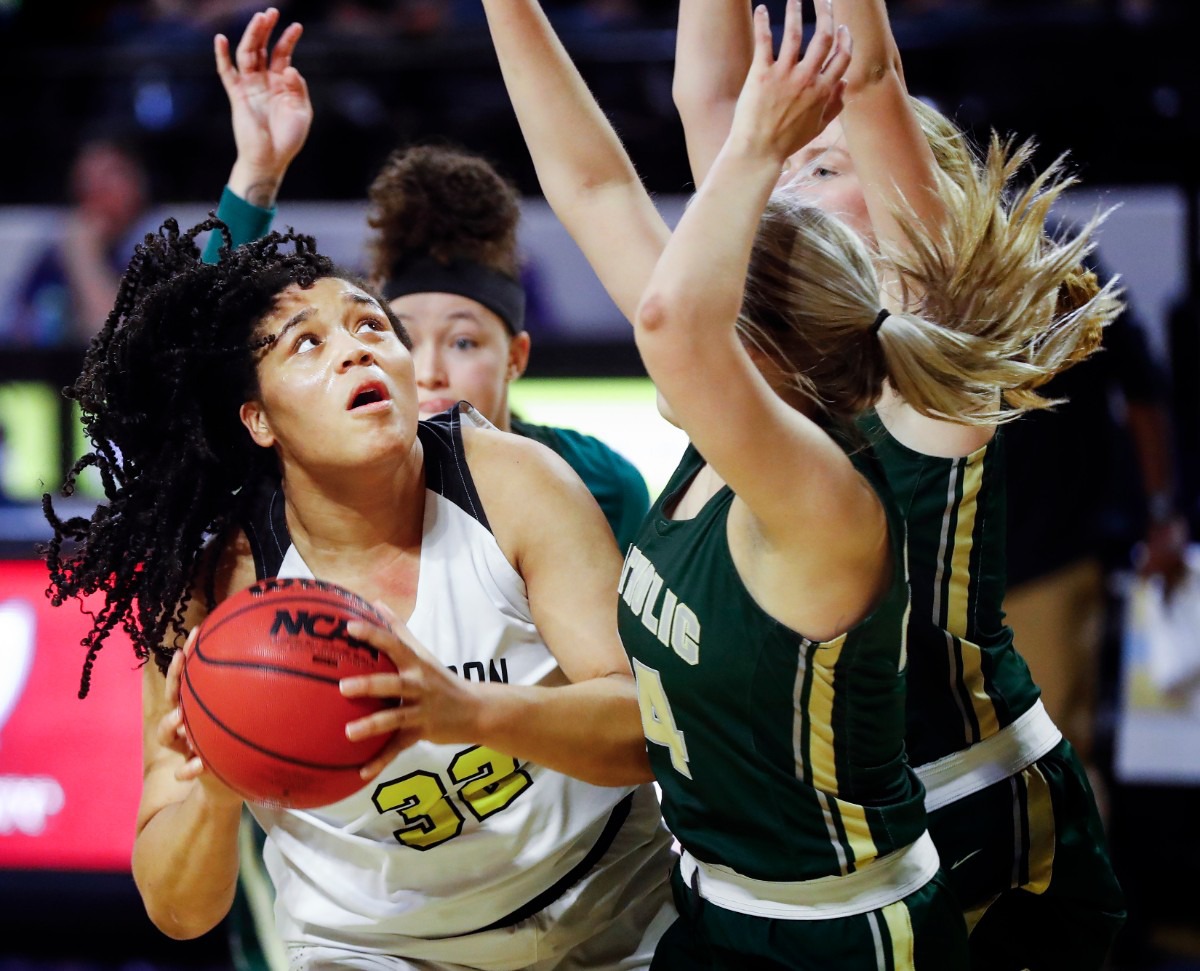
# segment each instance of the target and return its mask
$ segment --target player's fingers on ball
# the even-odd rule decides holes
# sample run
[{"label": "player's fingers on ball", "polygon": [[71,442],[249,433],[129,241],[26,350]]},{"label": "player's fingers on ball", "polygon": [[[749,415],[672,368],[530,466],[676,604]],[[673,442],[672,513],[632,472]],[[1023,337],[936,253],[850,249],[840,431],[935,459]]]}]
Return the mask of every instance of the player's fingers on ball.
[{"label": "player's fingers on ball", "polygon": [[354,619],[347,622],[345,630],[347,636],[354,640],[363,642],[375,648],[386,652],[400,643],[394,633],[385,627],[358,619]]},{"label": "player's fingers on ball", "polygon": [[368,675],[357,675],[343,679],[338,683],[341,694],[346,697],[399,698],[403,696],[404,684],[399,673],[382,672]]},{"label": "player's fingers on ball", "polygon": [[178,781],[190,781],[200,776],[204,770],[204,765],[202,761],[199,757],[191,757],[176,770],[175,776]]},{"label": "player's fingers on ball", "polygon": [[381,754],[360,768],[360,776],[364,781],[368,781],[379,775],[399,752],[402,747],[392,743],[387,746]]},{"label": "player's fingers on ball", "polygon": [[156,738],[159,744],[165,747],[170,747],[176,745],[183,727],[182,722],[182,714],[179,708],[174,708],[160,719],[156,731]]},{"label": "player's fingers on ball", "polygon": [[387,708],[346,724],[346,738],[355,741],[396,731],[406,725],[411,715],[411,706],[406,713],[405,706]]},{"label": "player's fingers on ball", "polygon": [[392,760],[405,749],[420,739],[415,733],[403,731],[397,731],[390,742],[378,756],[363,766],[360,770],[360,776],[365,782],[374,778],[384,771]]},{"label": "player's fingers on ball", "polygon": [[385,619],[388,624],[395,624],[399,619],[397,615],[388,604],[381,600],[372,600],[371,604],[381,615]]},{"label": "player's fingers on ball", "polygon": [[167,669],[164,685],[164,697],[173,708],[178,704],[183,663],[183,651],[176,650]]},{"label": "player's fingers on ball", "polygon": [[184,644],[182,653],[186,656],[194,648],[199,636],[200,626],[196,625],[190,630]]},{"label": "player's fingers on ball", "polygon": [[380,757],[365,765],[359,769],[360,778],[365,782],[373,779],[382,773],[384,769],[390,761],[390,758]]},{"label": "player's fingers on ball", "polygon": [[382,652],[398,666],[410,661],[414,655],[413,649],[402,640],[400,631],[382,627],[376,624],[358,620],[348,622],[346,629],[347,636],[356,641],[360,641]]}]

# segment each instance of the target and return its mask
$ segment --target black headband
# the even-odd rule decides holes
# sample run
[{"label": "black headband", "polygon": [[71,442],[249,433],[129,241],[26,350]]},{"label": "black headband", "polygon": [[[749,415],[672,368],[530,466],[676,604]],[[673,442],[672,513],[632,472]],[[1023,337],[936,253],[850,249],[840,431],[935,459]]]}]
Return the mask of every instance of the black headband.
[{"label": "black headband", "polygon": [[384,297],[390,302],[402,296],[415,293],[450,293],[474,300],[496,313],[514,335],[523,330],[526,298],[524,289],[520,282],[505,274],[472,261],[457,260],[449,264],[444,264],[430,257],[422,257],[405,264],[383,284],[382,290]]}]

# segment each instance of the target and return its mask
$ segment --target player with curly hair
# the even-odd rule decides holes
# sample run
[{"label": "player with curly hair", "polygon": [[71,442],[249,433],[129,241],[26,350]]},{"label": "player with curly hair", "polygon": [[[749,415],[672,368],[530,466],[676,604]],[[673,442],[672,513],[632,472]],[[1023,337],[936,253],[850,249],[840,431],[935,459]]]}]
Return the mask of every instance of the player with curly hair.
[{"label": "player with curly hair", "polygon": [[[215,230],[228,245],[227,227],[211,218],[183,233],[172,220],[139,246],[122,280],[117,303],[72,388],[94,449],[71,470],[66,491],[84,468],[97,468],[106,496],[89,518],[61,519],[48,495],[50,591],[54,604],[95,593],[102,602],[84,639],[83,695],[99,652],[114,629],[128,632],[143,666],[144,774],[133,857],[134,876],[151,920],[172,938],[193,938],[217,926],[235,897],[243,800],[208,771],[188,746],[179,707],[179,680],[188,637],[215,605],[264,576],[312,576],[351,588],[392,614],[392,630],[353,630],[396,662],[396,675],[342,681],[343,694],[404,700],[346,728],[350,737],[391,736],[383,754],[362,769],[363,789],[333,806],[307,811],[249,806],[268,836],[267,862],[278,893],[276,913],[291,968],[643,968],[672,911],[666,880],[671,845],[650,780],[631,671],[620,646],[612,600],[621,561],[596,501],[562,459],[536,442],[498,431],[466,404],[422,420],[408,335],[380,296],[316,252],[312,239],[290,233],[222,249],[217,264],[202,261],[197,236]],[[489,786],[489,812],[468,812],[457,765],[468,751]],[[445,799],[427,802],[430,779],[439,779]]]},{"label": "player with curly hair", "polygon": [[[524,325],[526,299],[517,240],[520,211],[518,192],[486,159],[452,146],[428,145],[395,150],[385,162],[370,187],[368,276],[381,290],[411,337],[421,415],[432,416],[465,399],[497,428],[539,441],[566,459],[597,500],[622,550],[628,545],[650,502],[645,480],[634,464],[600,440],[572,429],[536,424],[512,415],[508,388],[527,368],[533,339]],[[270,230],[278,191],[290,165],[305,142],[313,113],[305,81],[291,61],[303,29],[296,22],[284,28],[268,51],[280,14],[273,8],[252,16],[234,55],[223,34],[214,39],[217,70],[229,98],[237,155],[216,214],[228,223],[233,245],[257,238]],[[287,961],[274,926],[274,889],[262,863],[265,836],[247,811],[242,829],[239,887],[229,921],[233,960],[241,971],[285,970]],[[216,261],[223,238],[213,235],[206,246],[205,258]]]}]

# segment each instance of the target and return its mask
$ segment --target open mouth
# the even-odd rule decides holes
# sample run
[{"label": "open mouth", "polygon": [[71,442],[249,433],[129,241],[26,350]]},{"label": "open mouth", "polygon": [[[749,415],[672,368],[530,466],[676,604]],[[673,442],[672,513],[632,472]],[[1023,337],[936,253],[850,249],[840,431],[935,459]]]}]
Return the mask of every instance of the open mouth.
[{"label": "open mouth", "polygon": [[370,382],[359,387],[351,397],[347,409],[352,410],[391,400],[386,388],[381,382]]}]

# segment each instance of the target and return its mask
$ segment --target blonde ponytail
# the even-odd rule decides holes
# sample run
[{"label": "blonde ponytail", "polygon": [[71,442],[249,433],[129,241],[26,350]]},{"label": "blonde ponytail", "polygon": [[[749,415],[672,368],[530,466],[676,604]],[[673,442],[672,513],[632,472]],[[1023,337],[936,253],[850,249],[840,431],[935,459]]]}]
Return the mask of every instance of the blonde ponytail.
[{"label": "blonde ponytail", "polygon": [[[975,175],[960,182],[943,173],[940,190],[947,204],[946,217],[932,233],[901,209],[897,214],[906,235],[906,251],[886,254],[882,270],[899,280],[906,324],[887,324],[880,335],[893,384],[910,405],[929,416],[972,424],[995,424],[1055,403],[1035,391],[1054,375],[1097,350],[1100,332],[1122,309],[1115,281],[1089,286],[1080,269],[1104,214],[1096,214],[1072,240],[1054,240],[1045,230],[1051,208],[1065,189],[1074,184],[1059,159],[1014,196],[1009,193],[1018,172],[1028,164],[1035,146],[1029,141],[1015,148],[993,136],[985,161],[974,168]],[[996,393],[1002,394],[1006,409],[997,409]],[[957,342],[945,339],[947,329],[958,336]]]},{"label": "blonde ponytail", "polygon": [[[1055,240],[1045,231],[1050,209],[1073,180],[1065,175],[1061,158],[1013,196],[1009,188],[1033,154],[1032,142],[1014,148],[994,137],[986,157],[960,183],[942,172],[939,189],[947,203],[946,219],[932,229],[901,209],[896,212],[908,244],[904,251],[873,256],[862,239],[841,221],[786,192],[773,195],[761,220],[752,252],[738,329],[745,344],[771,359],[793,389],[831,418],[849,422],[878,399],[886,379],[913,408],[931,417],[966,424],[998,424],[1055,403],[1035,391],[1047,379],[1096,351],[1101,331],[1122,309],[1114,280],[1104,285],[1080,272],[1082,261],[1092,248],[1091,235],[1104,217],[1098,214],[1072,240]],[[879,319],[880,277],[896,282],[904,311]]]}]

